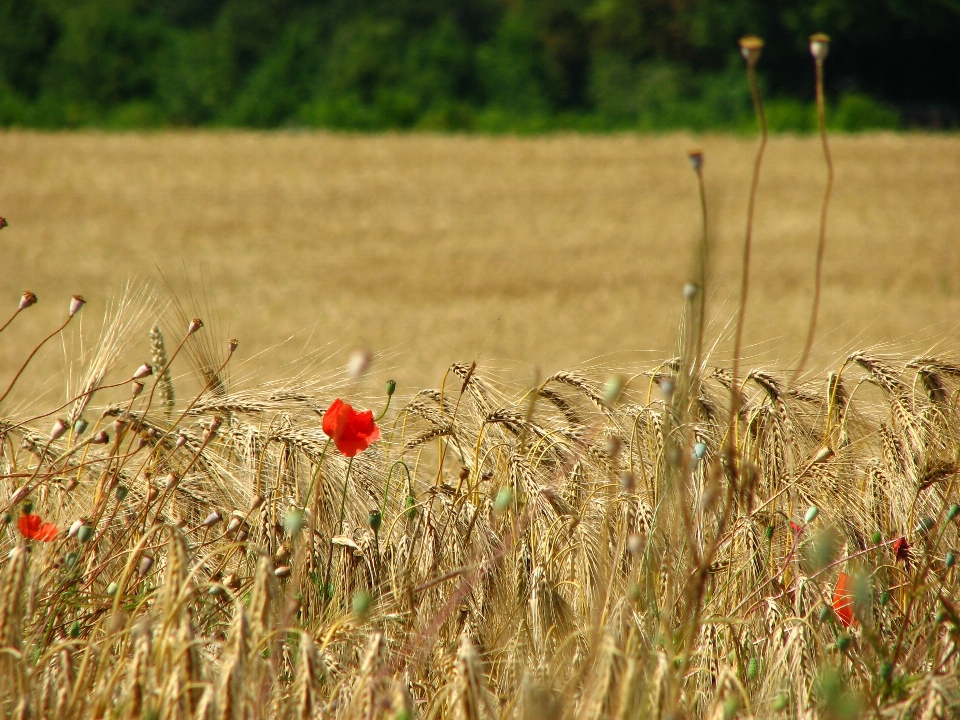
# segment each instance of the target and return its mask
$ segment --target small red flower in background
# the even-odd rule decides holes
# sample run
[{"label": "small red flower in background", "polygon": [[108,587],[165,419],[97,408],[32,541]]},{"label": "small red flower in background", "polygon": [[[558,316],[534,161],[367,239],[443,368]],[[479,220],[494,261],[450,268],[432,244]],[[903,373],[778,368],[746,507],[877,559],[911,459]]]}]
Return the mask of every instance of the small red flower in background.
[{"label": "small red flower in background", "polygon": [[905,537],[899,537],[893,544],[893,551],[897,560],[900,561],[905,562],[909,569],[910,559],[910,549],[912,548]]},{"label": "small red flower in background", "polygon": [[832,601],[833,608],[838,618],[845,628],[850,626],[854,622],[853,603],[853,596],[850,577],[846,573],[840,572]]},{"label": "small red flower in background", "polygon": [[340,452],[347,457],[353,457],[367,449],[374,442],[380,438],[380,432],[374,420],[372,411],[365,411],[359,412],[338,398],[331,405],[323,416],[322,428],[325,434],[332,439]]},{"label": "small red flower in background", "polygon": [[803,532],[806,527],[791,520],[790,519],[789,523],[791,530],[795,537],[799,537]]},{"label": "small red flower in background", "polygon": [[18,526],[21,533],[27,539],[49,542],[55,540],[59,534],[59,530],[55,524],[47,522],[43,522],[39,516],[34,514],[26,514],[21,517],[18,522]]}]

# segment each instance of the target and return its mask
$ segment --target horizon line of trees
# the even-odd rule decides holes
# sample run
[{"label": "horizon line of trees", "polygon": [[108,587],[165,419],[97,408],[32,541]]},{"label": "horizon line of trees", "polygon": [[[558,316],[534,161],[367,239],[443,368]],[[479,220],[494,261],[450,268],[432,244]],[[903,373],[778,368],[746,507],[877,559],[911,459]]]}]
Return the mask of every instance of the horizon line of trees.
[{"label": "horizon line of trees", "polygon": [[826,69],[831,125],[846,130],[901,126],[954,127],[960,123],[960,0],[320,0],[0,0],[0,126],[141,128],[174,126],[317,127],[358,130],[408,129],[511,131],[648,129],[736,129],[752,125],[751,104],[736,40],[746,32],[767,40],[760,69],[773,130],[812,131],[813,66],[806,46],[809,33],[826,31],[833,39]]}]

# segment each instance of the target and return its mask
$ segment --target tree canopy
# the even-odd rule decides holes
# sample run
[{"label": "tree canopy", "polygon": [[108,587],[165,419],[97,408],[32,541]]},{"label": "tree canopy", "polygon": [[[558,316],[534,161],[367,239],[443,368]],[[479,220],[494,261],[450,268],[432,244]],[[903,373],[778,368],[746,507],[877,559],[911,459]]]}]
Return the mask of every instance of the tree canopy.
[{"label": "tree canopy", "polygon": [[559,127],[588,129],[735,128],[749,121],[750,102],[736,40],[745,33],[759,34],[767,43],[760,66],[773,127],[800,130],[811,128],[812,64],[807,48],[808,34],[824,31],[833,37],[826,71],[834,124],[849,129],[906,124],[954,126],[960,105],[960,0],[361,0],[0,0],[0,125],[133,127],[219,125],[258,127],[311,126],[366,130],[409,128],[537,131]]}]

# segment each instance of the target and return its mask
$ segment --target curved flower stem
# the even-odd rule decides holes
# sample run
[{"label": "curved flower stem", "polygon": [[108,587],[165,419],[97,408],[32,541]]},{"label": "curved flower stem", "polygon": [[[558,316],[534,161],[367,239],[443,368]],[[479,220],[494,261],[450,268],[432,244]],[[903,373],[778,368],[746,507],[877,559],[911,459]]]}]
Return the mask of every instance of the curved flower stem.
[{"label": "curved flower stem", "polygon": [[62,325],[55,331],[43,339],[32,351],[20,368],[10,383],[6,390],[0,398],[1,403],[9,394],[29,363],[44,344],[64,330],[74,316],[70,314]]},{"label": "curved flower stem", "polygon": [[[344,484],[339,515],[338,535],[342,535],[345,516],[345,506],[350,472],[352,467],[353,457],[350,457],[348,463]],[[333,538],[331,538],[324,580],[323,594],[324,598],[324,607],[332,598],[332,594],[329,590],[330,586],[330,579],[332,568],[333,542]]]},{"label": "curved flower stem", "polygon": [[21,311],[21,308],[18,308],[2,326],[0,326],[0,332],[3,332],[13,321],[17,317]]},{"label": "curved flower stem", "polygon": [[825,102],[823,82],[823,59],[816,59],[816,100],[819,130],[823,152],[827,168],[827,181],[821,209],[819,234],[815,268],[815,278],[814,295],[808,332],[801,358],[789,384],[794,385],[799,377],[808,358],[815,335],[820,301],[822,280],[822,266],[825,247],[827,216],[834,179],[834,170],[828,142],[825,118]]},{"label": "curved flower stem", "polygon": [[388,395],[386,404],[382,412],[375,418],[375,422],[378,422],[385,416],[389,409],[392,399],[392,395]]}]

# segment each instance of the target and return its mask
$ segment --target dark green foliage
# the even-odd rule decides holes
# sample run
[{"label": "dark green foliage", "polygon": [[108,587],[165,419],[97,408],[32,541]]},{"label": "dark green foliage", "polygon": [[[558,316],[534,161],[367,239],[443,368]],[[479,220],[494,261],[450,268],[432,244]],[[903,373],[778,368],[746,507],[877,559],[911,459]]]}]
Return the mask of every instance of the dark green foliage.
[{"label": "dark green foliage", "polygon": [[826,69],[832,126],[840,130],[898,127],[902,120],[952,125],[960,112],[960,3],[953,0],[479,0],[164,0],[0,0],[0,125],[130,127],[215,124],[260,127],[302,125],[364,130],[411,128],[532,132],[559,128],[588,129],[751,128],[751,106],[735,41],[749,31],[768,41],[760,65],[774,131],[811,132],[816,125],[812,107],[812,64],[806,47],[808,34],[821,30],[834,36]]}]

